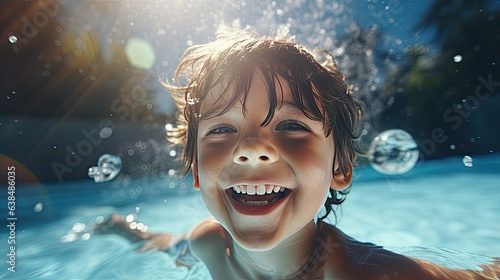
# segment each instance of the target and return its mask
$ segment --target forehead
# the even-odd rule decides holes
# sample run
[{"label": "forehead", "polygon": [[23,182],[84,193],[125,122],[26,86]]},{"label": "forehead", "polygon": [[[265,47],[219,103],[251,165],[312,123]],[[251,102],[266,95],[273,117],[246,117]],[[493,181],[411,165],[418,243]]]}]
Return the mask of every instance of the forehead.
[{"label": "forehead", "polygon": [[222,82],[216,85],[206,94],[201,103],[201,114],[203,118],[208,118],[222,114],[230,109],[239,108],[245,112],[247,103],[251,100],[253,104],[257,103],[263,106],[269,106],[269,110],[276,110],[281,108],[284,104],[288,105],[295,104],[289,81],[280,75],[270,71],[264,71],[257,68],[252,71],[248,77],[244,78],[240,75],[239,79]]}]

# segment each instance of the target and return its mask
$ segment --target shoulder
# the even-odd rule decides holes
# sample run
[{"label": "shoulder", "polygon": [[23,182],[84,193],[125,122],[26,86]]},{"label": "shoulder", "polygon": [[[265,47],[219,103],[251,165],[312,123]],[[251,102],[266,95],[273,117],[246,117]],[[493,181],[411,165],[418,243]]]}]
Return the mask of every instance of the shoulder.
[{"label": "shoulder", "polygon": [[325,263],[325,272],[330,278],[340,277],[344,279],[428,279],[421,266],[415,260],[393,252],[371,243],[357,241],[330,224],[323,224],[322,237],[330,250],[328,259]]},{"label": "shoulder", "polygon": [[188,233],[187,237],[189,241],[191,248],[196,255],[202,259],[207,255],[210,255],[219,250],[225,250],[225,241],[227,238],[227,231],[223,228],[221,224],[211,217],[204,220],[199,223],[192,228]]}]

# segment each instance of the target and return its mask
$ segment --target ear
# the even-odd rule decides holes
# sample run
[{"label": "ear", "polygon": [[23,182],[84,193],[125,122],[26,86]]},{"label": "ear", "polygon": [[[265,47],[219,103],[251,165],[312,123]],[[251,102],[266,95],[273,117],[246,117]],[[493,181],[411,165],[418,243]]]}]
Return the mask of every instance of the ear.
[{"label": "ear", "polygon": [[330,188],[335,190],[338,191],[342,190],[346,188],[351,184],[352,180],[352,167],[348,167],[348,170],[346,170],[346,174],[344,175],[340,168],[336,168],[332,178]]},{"label": "ear", "polygon": [[196,159],[195,158],[191,166],[191,170],[193,175],[193,180],[194,178],[193,184],[194,188],[198,190],[200,189],[199,185],[198,168]]}]

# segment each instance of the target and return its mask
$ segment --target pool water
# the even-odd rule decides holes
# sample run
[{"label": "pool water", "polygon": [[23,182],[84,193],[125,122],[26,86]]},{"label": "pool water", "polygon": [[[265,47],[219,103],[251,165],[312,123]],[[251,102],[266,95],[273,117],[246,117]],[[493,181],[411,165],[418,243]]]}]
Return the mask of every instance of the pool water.
[{"label": "pool water", "polygon": [[[190,270],[183,267],[176,267],[169,255],[161,252],[134,252],[140,244],[132,244],[117,235],[94,235],[89,227],[98,219],[105,218],[114,212],[136,215],[137,220],[147,225],[151,231],[180,233],[186,231],[193,225],[209,215],[198,192],[189,188],[190,177],[174,181],[176,188],[165,187],[165,180],[137,180],[124,186],[111,182],[98,184],[91,179],[66,185],[30,186],[19,186],[16,194],[18,220],[16,230],[16,273],[8,272],[5,260],[0,263],[0,279],[211,279],[204,264],[197,264]],[[490,261],[488,257],[500,256],[500,202],[500,156],[474,157],[474,166],[465,167],[460,157],[420,163],[409,173],[397,176],[383,175],[366,166],[356,171],[352,190],[341,209],[337,210],[339,220],[337,226],[349,235],[361,241],[369,241],[408,255],[430,260],[449,267],[462,268],[476,268],[480,264]],[[6,199],[2,196],[1,204],[6,206]],[[3,230],[1,240],[6,240],[6,234]],[[332,215],[329,221],[334,222]]]}]

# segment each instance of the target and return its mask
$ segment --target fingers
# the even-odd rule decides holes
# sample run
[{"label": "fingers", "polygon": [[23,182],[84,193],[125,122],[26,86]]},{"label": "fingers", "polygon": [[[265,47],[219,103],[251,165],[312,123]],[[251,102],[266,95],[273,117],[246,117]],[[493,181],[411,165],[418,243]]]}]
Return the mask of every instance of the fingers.
[{"label": "fingers", "polygon": [[[93,227],[93,229],[94,233],[98,234],[102,234],[113,233],[113,231],[111,231],[116,225],[120,225],[124,223],[123,217],[116,213],[113,213],[108,219],[104,220],[96,221],[96,223]],[[102,220],[102,215],[101,218]]]}]

